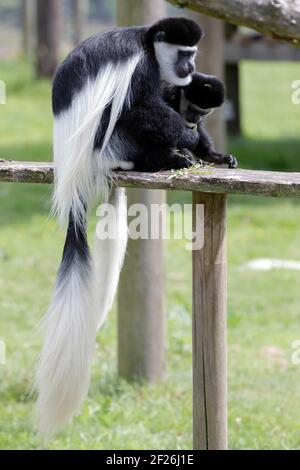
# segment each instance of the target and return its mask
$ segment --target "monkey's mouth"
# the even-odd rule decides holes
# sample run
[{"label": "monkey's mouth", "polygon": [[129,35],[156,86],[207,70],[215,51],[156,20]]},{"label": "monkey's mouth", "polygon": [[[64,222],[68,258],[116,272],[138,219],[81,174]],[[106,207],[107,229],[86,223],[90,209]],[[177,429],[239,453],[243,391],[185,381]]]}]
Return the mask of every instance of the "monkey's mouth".
[{"label": "monkey's mouth", "polygon": [[186,121],[191,123],[195,123],[199,122],[200,118],[204,116],[208,115],[214,110],[210,108],[208,108],[204,109],[194,105],[195,106],[189,106],[187,110],[186,109],[185,117]]},{"label": "monkey's mouth", "polygon": [[192,79],[192,72],[190,71],[182,71],[181,70],[177,71],[177,73],[178,77],[182,79],[187,79],[185,78],[191,77]]},{"label": "monkey's mouth", "polygon": [[203,116],[210,114],[213,111],[212,108],[202,109],[201,107],[199,110],[200,115]]}]

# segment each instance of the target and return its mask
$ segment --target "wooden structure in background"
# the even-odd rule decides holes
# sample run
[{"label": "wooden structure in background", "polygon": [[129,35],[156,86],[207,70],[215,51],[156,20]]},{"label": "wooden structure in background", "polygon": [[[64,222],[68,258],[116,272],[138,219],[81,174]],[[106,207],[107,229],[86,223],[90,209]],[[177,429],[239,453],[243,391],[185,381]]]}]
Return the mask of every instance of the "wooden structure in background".
[{"label": "wooden structure in background", "polygon": [[21,3],[22,28],[22,48],[23,52],[27,59],[31,59],[33,54],[35,42],[36,24],[36,11],[35,13],[36,5],[36,0],[22,0]]},{"label": "wooden structure in background", "polygon": [[85,37],[85,28],[86,20],[87,16],[88,4],[87,0],[73,0],[72,5],[72,10],[73,30],[74,42],[75,46],[81,42]]},{"label": "wooden structure in background", "polygon": [[[204,73],[215,75],[222,80],[224,79],[224,23],[213,18],[193,12],[187,10],[185,13],[190,18],[200,24],[204,32],[204,36],[201,40],[200,50],[206,52],[197,54],[197,69]],[[226,146],[225,137],[225,124],[223,114],[223,109],[215,110],[213,114],[207,118],[207,128],[213,139],[216,148],[220,151],[225,151]]]},{"label": "wooden structure in background", "polygon": [[[204,244],[192,252],[193,262],[193,403],[194,449],[223,449],[227,447],[227,379],[226,354],[227,350],[226,321],[226,207],[226,194],[236,194],[293,197],[300,197],[300,173],[293,173],[220,169],[209,167],[195,173],[181,171],[178,175],[168,172],[153,173],[117,172],[113,175],[114,182],[119,186],[138,188],[182,190],[193,192],[193,228],[201,239],[202,233],[198,233],[204,229]],[[53,183],[53,165],[48,163],[5,162],[0,160],[0,182],[31,183]],[[128,342],[127,335],[138,344],[137,348],[131,348],[135,355],[140,350],[144,356],[150,354],[150,361],[145,356],[142,363],[146,365],[143,371],[151,374],[152,368],[147,366],[152,363],[153,349],[145,344],[143,351],[141,338],[130,333],[131,321],[138,321],[138,330],[143,338],[143,329],[148,329],[151,318],[140,310],[140,318],[125,317],[121,319],[125,329],[119,329],[120,341]],[[204,219],[200,224],[197,216],[197,208],[199,204],[204,204]],[[126,294],[133,304],[132,285]],[[146,271],[149,267],[144,263],[143,267]],[[131,359],[125,347],[124,353]],[[151,264],[151,259],[146,256],[146,260]],[[151,306],[152,316],[156,315]],[[155,289],[155,285],[151,282],[151,287]]]},{"label": "wooden structure in background", "polygon": [[61,13],[62,2],[59,0],[37,0],[37,46],[36,69],[38,77],[47,77],[52,78],[56,70],[58,63],[61,38]]},{"label": "wooden structure in background", "polygon": [[217,18],[233,24],[240,24],[277,38],[285,40],[295,45],[300,45],[300,0],[247,0],[245,1],[237,0],[167,0],[172,4],[179,7],[185,7]]}]

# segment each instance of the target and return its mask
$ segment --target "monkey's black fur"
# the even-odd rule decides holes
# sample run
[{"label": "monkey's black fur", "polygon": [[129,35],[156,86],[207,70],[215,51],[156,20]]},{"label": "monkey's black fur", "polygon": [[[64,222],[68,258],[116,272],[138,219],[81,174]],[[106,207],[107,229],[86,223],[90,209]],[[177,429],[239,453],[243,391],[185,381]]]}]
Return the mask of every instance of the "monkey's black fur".
[{"label": "monkey's black fur", "polygon": [[199,42],[203,34],[201,29],[199,25],[187,19],[183,18],[172,18],[171,22],[169,17],[160,21],[153,25],[149,32],[148,36],[151,42],[158,41],[162,41],[167,42],[173,44],[178,44],[186,46],[193,46]]},{"label": "monkey's black fur", "polygon": [[219,107],[224,103],[225,95],[225,88],[222,82],[214,76],[209,75],[201,73],[194,73],[191,82],[187,87],[183,88],[183,91],[186,98],[190,103],[197,106],[202,109],[209,109]]},{"label": "monkey's black fur", "polygon": [[83,226],[78,226],[74,223],[72,212],[70,212],[69,222],[67,232],[63,253],[61,265],[58,274],[58,280],[62,279],[67,276],[70,269],[74,262],[80,263],[81,269],[82,271],[86,270],[88,272],[91,262],[91,257],[87,239],[86,228],[86,219],[84,222]]},{"label": "monkey's black fur", "polygon": [[[200,73],[194,73],[190,84],[182,89],[178,87],[166,89],[165,94],[165,99],[178,113],[182,113],[188,123],[196,125],[195,131],[198,137],[198,143],[192,152],[197,160],[202,160],[205,162],[219,164],[226,164],[230,168],[237,168],[237,161],[235,157],[231,155],[227,155],[217,152],[214,147],[213,141],[209,135],[205,127],[205,122],[207,114],[214,108],[220,107],[224,103],[225,93],[225,88],[223,84],[217,77]],[[184,106],[184,111],[181,110]]]},{"label": "monkey's black fur", "polygon": [[[96,35],[86,40],[75,49],[64,61],[59,68],[54,80],[52,99],[54,116],[57,116],[70,107],[72,100],[83,87],[89,78],[94,78],[102,67],[109,61],[115,62],[125,60],[143,50],[144,58],[139,63],[132,78],[131,87],[131,107],[125,105],[116,126],[116,130],[122,138],[123,152],[123,158],[134,162],[134,169],[141,171],[155,171],[160,169],[179,168],[189,164],[184,157],[177,156],[173,159],[172,149],[179,147],[192,150],[198,142],[198,138],[185,124],[180,115],[168,106],[162,98],[161,89],[159,67],[154,51],[153,42],[160,32],[163,36],[163,41],[184,45],[195,45],[202,36],[201,28],[193,21],[183,18],[170,18],[160,21],[149,27],[115,29],[107,33]],[[110,109],[108,108],[96,134],[95,148],[101,148],[109,119]],[[162,37],[157,40],[162,41]]]},{"label": "monkey's black fur", "polygon": [[[122,62],[143,51],[143,59],[138,64],[131,81],[131,108],[125,105],[116,125],[116,131],[122,144],[122,159],[134,162],[134,171],[157,171],[163,169],[178,169],[191,165],[190,157],[174,153],[175,148],[186,148],[191,150],[198,144],[198,136],[191,130],[187,128],[181,116],[165,102],[162,96],[159,67],[154,50],[153,41],[161,41],[193,47],[202,37],[202,29],[193,21],[183,18],[168,18],[148,27],[120,28],[88,38],[69,54],[59,67],[53,82],[52,103],[54,116],[58,117],[61,113],[69,109],[75,96],[81,92],[89,79],[94,79],[102,68],[109,62]],[[68,269],[72,264],[76,255],[84,263],[89,263],[90,256],[85,233],[85,222],[82,228],[77,227],[70,212],[68,230],[59,277],[65,276]],[[108,105],[99,124],[94,143],[94,149],[100,149],[109,122],[111,107]]]}]

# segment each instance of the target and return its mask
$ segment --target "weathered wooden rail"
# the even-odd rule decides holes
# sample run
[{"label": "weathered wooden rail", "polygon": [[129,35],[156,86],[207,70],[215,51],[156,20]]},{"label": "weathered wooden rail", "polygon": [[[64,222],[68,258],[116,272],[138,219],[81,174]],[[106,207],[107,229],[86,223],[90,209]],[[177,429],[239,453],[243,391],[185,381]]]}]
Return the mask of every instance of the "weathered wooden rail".
[{"label": "weathered wooden rail", "polygon": [[[236,170],[228,169],[222,169],[211,167],[205,167],[194,172],[186,171],[176,173],[170,172],[147,173],[118,171],[114,175],[114,180],[116,185],[126,187],[135,187],[151,189],[179,190],[216,193],[248,194],[250,195],[273,196],[289,197],[300,196],[300,173],[247,170],[240,169]],[[31,183],[46,183],[51,184],[53,180],[53,167],[52,163],[10,161],[0,160],[0,182]]]},{"label": "weathered wooden rail", "polygon": [[[226,300],[227,291],[226,280],[227,271],[226,250],[226,204],[227,194],[237,194],[269,196],[295,197],[300,196],[300,173],[289,173],[243,170],[231,170],[208,167],[193,172],[185,171],[177,173],[163,172],[152,174],[129,172],[117,172],[114,176],[115,183],[120,186],[154,189],[184,190],[193,192],[193,230],[196,230],[196,204],[204,204],[204,244],[202,248],[194,250],[192,255],[193,259],[193,403],[194,449],[225,449],[227,445],[227,340],[226,325],[227,321]],[[53,166],[49,163],[17,162],[0,161],[0,182],[29,183],[53,183]]]}]

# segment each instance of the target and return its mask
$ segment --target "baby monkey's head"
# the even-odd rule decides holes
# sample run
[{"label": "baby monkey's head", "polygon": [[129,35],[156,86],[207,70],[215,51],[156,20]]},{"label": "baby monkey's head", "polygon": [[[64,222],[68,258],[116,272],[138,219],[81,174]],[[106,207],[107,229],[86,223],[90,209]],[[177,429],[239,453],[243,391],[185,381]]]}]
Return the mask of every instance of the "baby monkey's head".
[{"label": "baby monkey's head", "polygon": [[196,123],[204,116],[212,112],[213,108],[219,107],[223,104],[225,95],[225,88],[222,82],[214,76],[200,73],[194,73],[190,84],[186,87],[182,88],[180,108],[180,112],[185,118],[187,122]]}]

